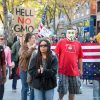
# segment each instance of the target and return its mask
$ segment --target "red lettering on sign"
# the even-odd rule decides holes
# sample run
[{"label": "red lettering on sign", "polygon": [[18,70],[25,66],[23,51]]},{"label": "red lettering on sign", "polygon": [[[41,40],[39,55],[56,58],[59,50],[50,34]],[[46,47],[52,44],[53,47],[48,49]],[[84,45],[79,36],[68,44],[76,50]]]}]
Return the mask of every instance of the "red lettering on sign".
[{"label": "red lettering on sign", "polygon": [[24,17],[20,18],[22,17],[18,17],[18,23],[27,24],[31,24],[31,19],[30,18],[26,18],[26,20]]},{"label": "red lettering on sign", "polygon": [[31,23],[31,19],[30,18],[26,18],[28,19],[25,19],[25,24],[30,24]]},{"label": "red lettering on sign", "polygon": [[22,18],[18,17],[18,23],[22,22],[20,23],[24,24],[24,17]]}]

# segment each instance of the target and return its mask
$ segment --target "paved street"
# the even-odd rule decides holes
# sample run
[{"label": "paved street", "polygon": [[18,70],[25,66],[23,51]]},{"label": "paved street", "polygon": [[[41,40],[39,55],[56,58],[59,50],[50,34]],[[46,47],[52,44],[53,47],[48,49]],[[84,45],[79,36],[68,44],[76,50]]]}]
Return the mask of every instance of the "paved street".
[{"label": "paved street", "polygon": [[[12,81],[11,80],[7,80],[7,83],[5,85],[5,91],[4,100],[22,100],[20,99],[21,97],[21,92],[20,94],[21,88],[21,84],[20,80],[18,80],[17,91],[16,92],[12,92],[12,87],[11,89]],[[91,84],[86,85],[85,81],[83,84],[83,90],[82,88],[83,92],[83,93],[79,95],[76,95],[75,100],[94,100],[92,98],[93,96],[92,95],[93,89]],[[54,100],[58,100],[58,96],[57,89],[55,89],[55,93]],[[67,94],[64,98],[64,100],[69,100],[67,98]]]}]

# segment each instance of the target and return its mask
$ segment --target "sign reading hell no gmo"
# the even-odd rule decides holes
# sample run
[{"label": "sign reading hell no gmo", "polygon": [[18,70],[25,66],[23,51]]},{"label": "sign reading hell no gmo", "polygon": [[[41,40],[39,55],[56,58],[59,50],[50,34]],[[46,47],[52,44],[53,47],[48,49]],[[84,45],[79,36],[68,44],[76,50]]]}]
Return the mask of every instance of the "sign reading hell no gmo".
[{"label": "sign reading hell no gmo", "polygon": [[14,8],[14,23],[13,21],[14,25],[14,28],[13,26],[14,32],[18,34],[19,33],[24,33],[33,32],[34,28],[34,10],[29,8],[15,7]]}]

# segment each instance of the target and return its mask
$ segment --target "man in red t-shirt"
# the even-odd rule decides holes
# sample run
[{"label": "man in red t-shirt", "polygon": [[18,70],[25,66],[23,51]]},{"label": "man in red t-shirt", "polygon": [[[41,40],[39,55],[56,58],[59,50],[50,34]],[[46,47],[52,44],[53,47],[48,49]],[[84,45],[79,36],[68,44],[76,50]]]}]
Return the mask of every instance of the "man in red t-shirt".
[{"label": "man in red t-shirt", "polygon": [[58,89],[59,95],[59,100],[62,100],[64,95],[68,92],[66,91],[69,90],[69,100],[74,100],[74,96],[75,94],[79,94],[80,93],[79,89],[80,91],[80,87],[81,85],[79,76],[82,75],[83,72],[82,67],[82,59],[83,55],[81,46],[80,42],[76,41],[75,38],[75,30],[74,30],[70,29],[72,30],[67,30],[66,37],[66,39],[63,39],[59,41],[56,47],[56,53],[58,57],[59,63],[58,73],[59,75]]}]

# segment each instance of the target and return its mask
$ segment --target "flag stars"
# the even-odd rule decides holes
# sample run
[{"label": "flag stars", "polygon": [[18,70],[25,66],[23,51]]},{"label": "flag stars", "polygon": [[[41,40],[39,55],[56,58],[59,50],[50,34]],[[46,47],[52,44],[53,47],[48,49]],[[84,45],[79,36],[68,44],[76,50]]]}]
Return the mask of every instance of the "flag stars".
[{"label": "flag stars", "polygon": [[94,64],[94,69],[96,67]]},{"label": "flag stars", "polygon": [[87,71],[86,73],[88,73]]},{"label": "flag stars", "polygon": [[90,64],[89,67],[91,67]]}]

